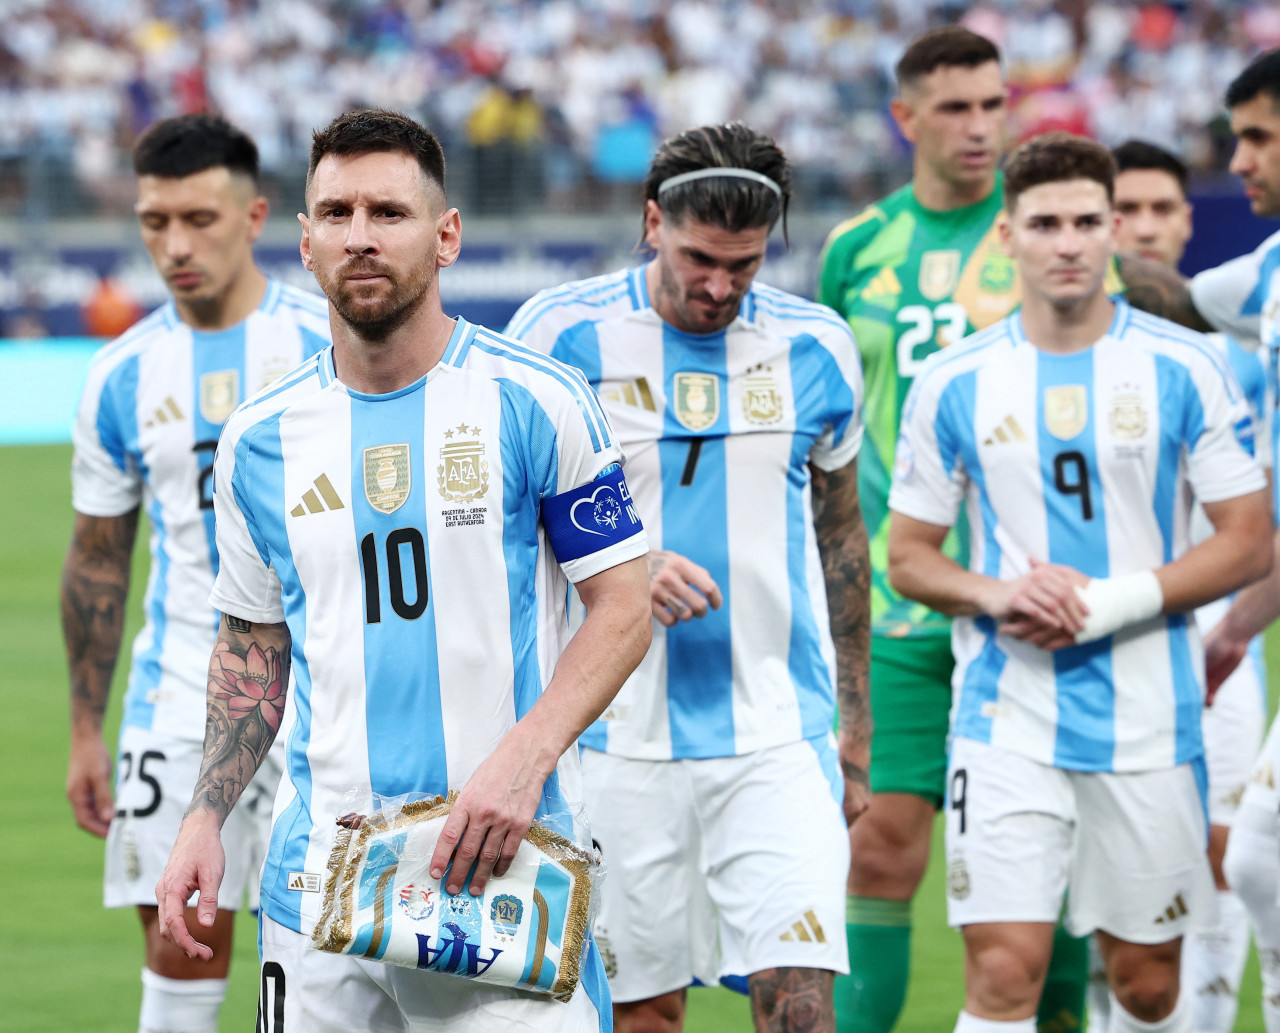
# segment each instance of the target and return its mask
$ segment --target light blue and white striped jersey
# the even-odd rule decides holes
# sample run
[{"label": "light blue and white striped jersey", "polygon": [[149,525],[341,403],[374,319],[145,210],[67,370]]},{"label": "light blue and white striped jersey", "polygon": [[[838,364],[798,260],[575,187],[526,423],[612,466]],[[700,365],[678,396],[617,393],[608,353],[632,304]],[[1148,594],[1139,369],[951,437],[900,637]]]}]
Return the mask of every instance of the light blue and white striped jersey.
[{"label": "light blue and white striped jersey", "polygon": [[[1264,489],[1266,477],[1252,455],[1253,419],[1234,374],[1206,338],[1120,303],[1108,333],[1088,348],[1065,356],[1038,350],[1025,338],[1018,313],[928,360],[908,399],[895,464],[891,509],[935,525],[952,526],[963,502],[970,523],[971,569],[1004,581],[1028,574],[1032,558],[1072,567],[1093,578],[1159,568],[1186,551],[1192,499],[1214,503]],[[1050,653],[1001,633],[988,616],[954,621],[954,734],[998,746],[1053,766],[1086,771],[1137,771],[1167,768],[1202,756],[1203,655],[1193,619],[1177,614],[1155,618],[1094,642]]]},{"label": "light blue and white striped jersey", "polygon": [[[522,345],[460,319],[441,360],[425,377],[398,391],[373,396],[352,391],[336,377],[330,348],[232,416],[217,452],[214,495],[221,566],[210,600],[220,611],[256,622],[287,623],[292,638],[293,718],[261,894],[268,914],[279,923],[309,933],[317,916],[320,894],[306,891],[325,872],[338,817],[353,809],[348,792],[385,797],[460,789],[506,733],[538,700],[568,639],[567,585],[648,551],[618,466],[622,450],[582,375]],[[581,811],[576,750],[570,750],[546,785],[538,815],[562,820]]]},{"label": "light blue and white striped jersey", "polygon": [[[1267,401],[1267,370],[1262,354],[1257,350],[1248,351],[1233,338],[1221,333],[1207,334],[1208,340],[1225,356],[1241,387],[1255,420],[1255,455],[1264,466],[1271,466],[1271,447],[1263,431]],[[1226,613],[1234,596],[1227,596],[1198,609],[1195,613],[1197,626],[1202,635],[1217,625]],[[1259,688],[1262,693],[1262,712],[1266,713],[1269,706],[1266,696],[1265,662],[1262,634],[1251,639],[1248,649],[1248,661],[1255,668]],[[1191,539],[1193,545],[1206,540],[1214,531],[1201,505],[1193,507]]]},{"label": "light blue and white striped jersey", "polygon": [[522,306],[507,331],[534,347],[581,369],[595,387],[628,455],[628,477],[653,547],[675,551],[707,569],[722,591],[723,606],[702,618],[666,628],[655,621],[653,645],[606,714],[580,740],[587,747],[639,759],[706,758],[741,754],[829,732],[834,714],[834,658],[824,580],[813,527],[808,463],[830,472],[853,461],[861,444],[862,375],[857,349],[847,323],[832,310],[758,283],[750,287],[732,324],[720,333],[693,336],[667,325],[649,303],[644,266],[542,292]]},{"label": "light blue and white striped jersey", "polygon": [[72,502],[77,513],[114,518],[142,505],[150,521],[150,573],[144,602],[145,624],[136,638],[123,718],[125,724],[154,729],[188,742],[204,740],[207,674],[220,617],[207,603],[217,569],[211,477],[215,445],[226,420],[240,403],[328,345],[330,334],[326,299],[270,280],[262,303],[245,321],[221,332],[200,332],[182,322],[170,301],[94,356],[73,426]]}]

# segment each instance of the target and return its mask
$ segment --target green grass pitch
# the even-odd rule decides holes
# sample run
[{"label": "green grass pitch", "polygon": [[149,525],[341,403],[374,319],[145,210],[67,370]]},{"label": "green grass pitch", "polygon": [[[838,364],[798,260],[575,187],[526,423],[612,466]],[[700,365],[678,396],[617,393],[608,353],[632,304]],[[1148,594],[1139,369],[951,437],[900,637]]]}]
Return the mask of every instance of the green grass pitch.
[{"label": "green grass pitch", "polygon": [[[0,807],[0,931],[0,1033],[64,1033],[69,1030],[126,1033],[136,1030],[142,960],[140,927],[130,910],[105,911],[101,904],[102,843],[75,828],[64,794],[68,707],[65,666],[58,623],[57,582],[71,527],[68,472],[70,449],[64,446],[0,447],[0,483],[6,486],[0,513],[0,656],[4,657],[0,696],[6,715],[0,722],[0,763],[5,776]],[[959,936],[945,927],[941,868],[936,841],[933,862],[915,906],[914,971],[906,1008],[898,1028],[903,1033],[937,1033],[951,1029],[962,1000]],[[219,1028],[225,1033],[252,1031],[257,992],[255,924],[246,917],[238,928],[230,991]],[[692,1033],[726,1033],[751,1030],[746,1000],[726,990],[691,991],[687,1029]],[[1262,1033],[1256,960],[1250,959],[1237,1031]],[[146,567],[145,548],[138,549],[126,644],[137,628]],[[113,744],[125,671],[118,671],[108,725]],[[1271,648],[1272,669],[1280,672],[1280,649]]]}]

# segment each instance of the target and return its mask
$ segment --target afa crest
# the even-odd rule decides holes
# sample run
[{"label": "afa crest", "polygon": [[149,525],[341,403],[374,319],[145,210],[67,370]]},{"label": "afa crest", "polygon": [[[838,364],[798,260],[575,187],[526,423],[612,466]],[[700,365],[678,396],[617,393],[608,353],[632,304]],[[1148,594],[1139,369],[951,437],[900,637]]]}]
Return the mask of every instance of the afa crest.
[{"label": "afa crest", "polygon": [[680,424],[694,432],[702,431],[713,425],[719,417],[719,379],[716,375],[701,373],[679,372],[673,378],[675,415]]},{"label": "afa crest", "polygon": [[403,505],[411,490],[410,446],[406,444],[395,444],[363,449],[364,487],[367,500],[373,508],[385,514],[393,513]]},{"label": "afa crest", "polygon": [[920,293],[927,299],[935,302],[945,300],[951,296],[959,281],[961,269],[961,251],[953,249],[928,251],[922,255],[919,269],[918,286]]},{"label": "afa crest", "polygon": [[501,940],[508,940],[515,937],[524,917],[524,904],[520,898],[511,894],[499,894],[492,899],[490,906],[490,920],[496,936]]},{"label": "afa crest", "polygon": [[464,438],[441,447],[439,454],[440,463],[437,468],[437,483],[441,497],[451,502],[472,502],[484,496],[487,492],[489,480],[489,467],[485,457],[485,444],[479,439],[480,427],[467,427],[464,423],[457,428],[446,431],[446,438],[452,438],[456,435]]},{"label": "afa crest", "polygon": [[1062,440],[1071,440],[1080,434],[1088,424],[1088,394],[1085,385],[1075,384],[1073,385],[1062,385],[1046,388],[1044,395],[1044,414],[1045,426],[1053,436]]},{"label": "afa crest", "polygon": [[199,403],[201,415],[210,423],[220,425],[225,422],[240,402],[239,379],[239,372],[233,369],[202,374],[199,383]]},{"label": "afa crest", "polygon": [[745,379],[742,403],[745,417],[748,422],[757,425],[769,425],[779,422],[783,416],[783,402],[778,383],[769,366],[750,371]]},{"label": "afa crest", "polygon": [[1120,394],[1113,398],[1108,419],[1109,428],[1114,438],[1124,440],[1134,440],[1144,436],[1148,426],[1148,419],[1141,394]]}]

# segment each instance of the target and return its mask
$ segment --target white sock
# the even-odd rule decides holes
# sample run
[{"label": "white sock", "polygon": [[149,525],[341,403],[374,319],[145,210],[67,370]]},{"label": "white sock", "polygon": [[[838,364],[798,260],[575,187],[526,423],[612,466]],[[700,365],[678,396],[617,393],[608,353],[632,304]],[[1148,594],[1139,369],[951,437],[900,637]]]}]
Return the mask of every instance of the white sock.
[{"label": "white sock", "polygon": [[1002,1021],[980,1018],[962,1010],[954,1028],[954,1033],[1036,1033],[1035,1016],[1029,1017],[1023,1020],[1011,1021]]},{"label": "white sock", "polygon": [[1185,995],[1180,994],[1177,1004],[1172,1012],[1163,1019],[1153,1023],[1143,1021],[1133,1016],[1124,1009],[1115,998],[1113,993],[1111,1001],[1111,1018],[1107,1033],[1192,1033],[1191,1011]]},{"label": "white sock", "polygon": [[1280,851],[1274,831],[1274,818],[1268,814],[1264,819],[1243,809],[1230,833],[1224,865],[1224,873],[1247,911],[1257,946],[1262,980],[1262,1008],[1266,1033],[1280,1033],[1280,906],[1277,902],[1277,889],[1280,884]]},{"label": "white sock", "polygon": [[1211,932],[1188,934],[1184,939],[1182,949],[1181,982],[1188,999],[1193,1025],[1197,1033],[1230,1033],[1234,1026],[1238,1005],[1238,993],[1249,945],[1249,924],[1244,904],[1232,890],[1217,893],[1217,924]]},{"label": "white sock", "polygon": [[143,992],[139,1023],[139,1033],[217,1033],[218,1012],[226,993],[227,979],[179,980],[161,976],[144,967],[142,971]]},{"label": "white sock", "polygon": [[1089,957],[1088,980],[1086,988],[1087,1022],[1087,1033],[1107,1033],[1111,1006],[1111,997],[1104,965],[1097,942],[1097,938],[1091,936],[1089,942]]}]

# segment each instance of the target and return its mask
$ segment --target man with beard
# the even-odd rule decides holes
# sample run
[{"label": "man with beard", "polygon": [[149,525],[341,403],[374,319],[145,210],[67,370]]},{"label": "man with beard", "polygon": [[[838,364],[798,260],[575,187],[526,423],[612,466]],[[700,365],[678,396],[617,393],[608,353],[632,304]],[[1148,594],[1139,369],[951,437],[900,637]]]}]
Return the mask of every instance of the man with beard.
[{"label": "man with beard", "polygon": [[[862,379],[855,343],[844,321],[827,308],[755,282],[773,225],[785,215],[791,192],[791,170],[777,143],[742,123],[695,127],[662,142],[644,186],[643,241],[654,255],[644,265],[542,292],[525,304],[507,329],[512,335],[586,372],[628,450],[635,502],[656,540],[649,560],[655,644],[613,705],[582,739],[589,814],[610,870],[597,929],[612,953],[615,1018],[622,1033],[681,1030],[688,985],[746,977],[756,1031],[833,1031],[832,978],[846,969],[841,888],[847,872],[847,826],[865,806],[868,564],[857,491]],[[838,704],[840,716],[839,769],[830,731]]]},{"label": "man with beard", "polygon": [[[572,521],[574,507],[604,491],[625,499],[620,448],[592,393],[575,371],[441,309],[438,276],[460,253],[460,214],[445,201],[443,154],[435,137],[412,119],[391,112],[363,111],[340,116],[313,137],[301,255],[330,299],[333,345],[233,416],[217,452],[215,506],[221,567],[210,599],[224,616],[211,667],[206,747],[197,788],[158,891],[163,931],[192,956],[210,956],[181,922],[181,901],[198,889],[201,925],[213,915],[222,869],[219,829],[276,734],[291,666],[296,680],[291,709],[296,715],[262,886],[262,1033],[514,1028],[581,1033],[607,1028],[609,1001],[601,961],[588,935],[579,985],[569,1002],[413,968],[313,949],[311,936],[321,909],[318,888],[353,790],[365,801],[459,792],[430,861],[429,876],[464,911],[492,877],[504,875],[533,819],[550,822],[589,847],[580,813],[576,737],[601,714],[650,641],[644,531],[627,513],[588,536]],[[566,644],[567,579],[575,583],[587,616]],[[473,456],[467,473],[437,472],[460,447]]]},{"label": "man with beard", "polygon": [[[105,904],[109,907],[137,906],[146,939],[140,1030],[213,1033],[226,988],[234,913],[246,895],[256,908],[257,876],[265,850],[271,798],[280,775],[274,756],[227,825],[227,887],[209,935],[216,956],[210,961],[191,960],[160,936],[153,893],[197,777],[204,729],[205,674],[219,619],[207,600],[218,567],[211,493],[213,452],[223,424],[240,402],[330,343],[324,299],[270,280],[255,266],[252,250],[267,214],[267,200],[258,194],[258,152],[250,137],[218,117],[191,115],[159,122],[143,135],[134,151],[141,236],[173,299],[94,357],[75,422],[72,484],[76,523],[62,578],[63,628],[71,675],[71,745],[66,790],[79,826],[106,839]],[[115,794],[102,726],[123,629],[133,545],[141,506],[150,518],[151,573],[144,602],[146,622],[135,642],[120,738]]]}]

